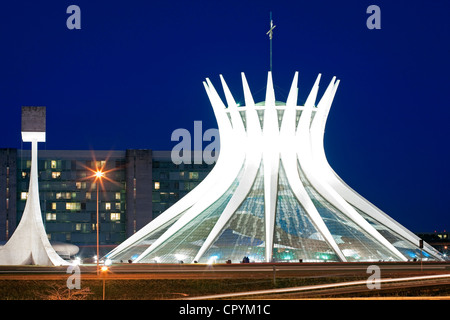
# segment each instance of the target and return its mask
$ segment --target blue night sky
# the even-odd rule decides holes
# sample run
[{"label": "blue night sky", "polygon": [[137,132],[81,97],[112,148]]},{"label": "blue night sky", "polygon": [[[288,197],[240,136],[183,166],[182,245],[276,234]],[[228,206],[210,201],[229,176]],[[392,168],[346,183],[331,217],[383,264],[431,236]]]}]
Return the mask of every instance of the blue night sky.
[{"label": "blue night sky", "polygon": [[[236,99],[243,101],[240,73],[245,72],[256,101],[263,101],[269,64],[269,15],[272,10],[275,26],[273,44],[273,73],[277,100],[285,101],[295,71],[299,71],[299,104],[303,103],[318,73],[322,73],[320,96],[334,75],[341,80],[327,123],[325,145],[328,160],[336,172],[355,190],[410,230],[417,233],[450,230],[448,200],[450,193],[449,149],[450,109],[448,98],[450,67],[450,24],[448,20],[450,5],[448,0],[422,1],[233,1],[103,1],[29,1],[17,0],[2,4],[0,12],[0,104],[1,110],[0,147],[30,148],[28,144],[21,144],[20,129],[21,106],[47,106],[47,143],[39,145],[41,149],[87,149],[120,150],[131,148],[170,150],[178,143],[171,141],[171,134],[177,127],[193,131],[194,120],[203,121],[203,130],[218,127],[202,83],[207,76],[221,93],[219,74],[223,74]],[[66,8],[74,3],[81,8],[81,30],[68,30]],[[366,8],[373,3],[381,8],[381,30],[368,30]]]}]

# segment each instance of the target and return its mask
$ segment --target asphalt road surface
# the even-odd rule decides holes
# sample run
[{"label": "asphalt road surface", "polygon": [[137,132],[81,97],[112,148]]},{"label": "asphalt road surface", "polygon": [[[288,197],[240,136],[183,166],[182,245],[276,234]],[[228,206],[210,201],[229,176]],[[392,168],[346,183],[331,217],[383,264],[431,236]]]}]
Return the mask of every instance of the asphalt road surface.
[{"label": "asphalt road surface", "polygon": [[[374,262],[372,263],[263,263],[217,264],[210,265],[202,264],[116,264],[109,266],[106,272],[109,278],[122,279],[192,279],[243,278],[304,277],[336,277],[349,275],[354,276],[369,276],[371,272],[367,269],[370,265],[379,267],[381,278],[420,275],[445,274],[450,272],[450,262]],[[67,276],[67,267],[12,266],[0,266],[0,279],[33,279],[37,280],[56,279]],[[80,265],[80,272],[86,278],[97,278],[97,265]]]}]

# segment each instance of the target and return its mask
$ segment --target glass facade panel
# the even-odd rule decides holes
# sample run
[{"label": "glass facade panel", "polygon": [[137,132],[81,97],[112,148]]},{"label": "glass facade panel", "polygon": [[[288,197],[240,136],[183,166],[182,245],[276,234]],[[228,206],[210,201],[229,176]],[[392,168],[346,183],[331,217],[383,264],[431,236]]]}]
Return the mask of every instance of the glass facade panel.
[{"label": "glass facade panel", "polygon": [[304,185],[309,195],[316,207],[323,220],[341,251],[349,262],[354,261],[369,261],[390,260],[397,259],[393,254],[382,245],[378,243],[375,239],[348,217],[336,208],[312,187],[302,171],[300,165],[298,165],[298,170]]},{"label": "glass facade panel", "polygon": [[217,262],[225,262],[229,260],[233,262],[238,262],[242,261],[244,257],[248,257],[251,261],[264,261],[265,249],[265,235],[264,212],[264,186],[263,165],[261,164],[253,185],[249,193],[243,202],[230,219],[217,238],[201,258],[199,262],[203,263],[213,259]]},{"label": "glass facade panel", "polygon": [[132,261],[139,257],[150,245],[173,225],[184,212],[183,212],[171,220],[170,220],[144,237],[135,243],[131,245],[124,251],[114,257],[114,261],[124,262],[128,261]]},{"label": "glass facade panel", "polygon": [[180,261],[192,262],[204,242],[231,198],[239,182],[242,172],[241,168],[241,172],[226,192],[209,207],[194,218],[162,244],[155,250],[140,261],[149,263],[153,262],[170,263],[176,263]]},{"label": "glass facade panel", "polygon": [[429,254],[422,250],[418,247],[418,243],[415,245],[409,241],[405,239],[384,225],[380,223],[359,209],[355,207],[353,208],[367,221],[387,240],[408,259],[424,259],[432,258]]},{"label": "glass facade panel", "polygon": [[282,163],[280,163],[278,186],[278,194],[275,220],[274,239],[273,257],[274,261],[287,262],[297,262],[300,260],[309,262],[328,261],[340,261],[334,251],[324,239],[310,219],[308,214],[299,202],[292,191],[285,173]]}]

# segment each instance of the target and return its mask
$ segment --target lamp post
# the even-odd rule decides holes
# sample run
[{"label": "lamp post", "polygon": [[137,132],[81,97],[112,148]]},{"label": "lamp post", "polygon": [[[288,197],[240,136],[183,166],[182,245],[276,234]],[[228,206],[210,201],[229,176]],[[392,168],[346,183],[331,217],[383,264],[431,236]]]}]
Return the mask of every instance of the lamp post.
[{"label": "lamp post", "polygon": [[101,269],[103,281],[103,290],[102,299],[105,300],[105,288],[106,284],[105,286],[106,275],[108,271],[108,267],[104,266]]},{"label": "lamp post", "polygon": [[98,180],[102,181],[101,180],[104,175],[104,171],[98,169],[95,173],[95,178],[97,195],[96,218],[96,227],[97,249],[97,275],[99,275],[99,261],[100,257],[99,252],[99,182]]}]

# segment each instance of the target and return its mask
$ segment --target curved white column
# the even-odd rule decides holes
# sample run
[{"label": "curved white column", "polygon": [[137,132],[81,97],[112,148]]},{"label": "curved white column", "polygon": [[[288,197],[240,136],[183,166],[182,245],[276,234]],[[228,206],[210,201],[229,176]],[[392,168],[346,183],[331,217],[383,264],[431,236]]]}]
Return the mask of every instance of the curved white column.
[{"label": "curved white column", "polygon": [[[213,184],[206,185],[207,189],[195,203],[166,231],[150,246],[133,261],[137,263],[156,250],[175,234],[178,231],[210,206],[228,190],[237,177],[245,162],[245,153],[243,148],[239,147],[243,132],[238,129],[234,129],[226,114],[226,108],[214,87],[208,78],[205,88],[221,125],[221,144],[223,136],[226,144],[221,150],[216,167],[220,162],[226,164],[213,169],[217,177]],[[231,115],[236,118],[236,114]]]},{"label": "curved white column", "polygon": [[238,131],[242,141],[234,148],[239,149],[243,148],[240,152],[245,152],[245,164],[243,173],[239,183],[232,197],[217,221],[197,254],[193,260],[198,261],[220,233],[247,196],[251,189],[259,169],[262,157],[261,151],[262,136],[254,106],[248,106],[246,112],[247,132],[242,121],[242,119],[238,112],[238,108],[234,99],[222,75],[221,79],[227,101],[228,107],[233,124],[233,129]]},{"label": "curved white column", "polygon": [[[295,119],[295,108],[297,100],[297,72],[296,74],[290,92],[288,99],[280,133],[282,149],[281,152],[281,157],[288,181],[294,194],[299,202],[303,207],[314,224],[322,236],[335,252],[342,262],[347,260],[340,250],[317,210],[304,187],[297,170],[297,155],[296,148],[292,148],[298,143],[296,136]],[[308,131],[309,123],[311,118],[313,105],[318,91],[318,87],[321,75],[319,75],[305,104],[305,107],[300,118],[298,127],[303,129],[299,130],[298,134],[302,136],[306,134],[302,131]],[[302,153],[299,157],[303,158],[306,156]],[[307,135],[305,139],[307,142]],[[302,149],[306,152],[309,151]]]},{"label": "curved white column", "polygon": [[316,114],[311,125],[310,131],[311,157],[311,166],[305,167],[305,173],[308,179],[316,190],[328,201],[339,210],[346,215],[360,227],[380,243],[384,246],[400,260],[407,261],[407,259],[371,225],[352,207],[329,185],[326,183],[326,179],[320,162],[317,162],[314,158],[313,154],[317,154],[321,151],[318,146],[323,145],[323,141],[324,127],[320,124],[324,122],[328,115],[328,111],[334,97],[339,81],[335,82],[335,78],[332,79],[317,108]]},{"label": "curved white column", "polygon": [[[311,144],[312,146],[312,155],[314,160],[321,169],[323,180],[347,202],[364,212],[375,220],[384,225],[410,242],[415,246],[419,246],[419,237],[407,229],[367,200],[362,196],[346,184],[331,167],[327,160],[324,148],[324,133],[325,127],[332,101],[337,89],[339,83],[337,82],[327,102],[322,107],[321,117],[314,121],[314,129],[312,129],[314,140]],[[437,250],[427,244],[424,244],[429,252],[437,259],[441,259]]]},{"label": "curved white column", "polygon": [[19,224],[8,242],[0,250],[0,265],[31,265],[56,266],[67,265],[70,263],[60,257],[53,248],[50,243],[46,234],[42,219],[39,196],[38,177],[38,142],[41,141],[39,137],[33,133],[26,133],[27,138],[23,141],[31,142],[32,146],[30,178],[28,196],[23,214]]},{"label": "curved white column", "polygon": [[279,154],[279,139],[278,118],[275,106],[275,96],[271,71],[268,75],[264,113],[264,121],[263,134],[264,144],[263,148],[264,180],[265,217],[265,224],[266,240],[265,245],[266,255],[266,262],[272,261],[273,241],[275,218],[277,194],[278,175],[279,169],[279,163],[280,159]]},{"label": "curved white column", "polygon": [[[203,198],[213,189],[217,186],[218,181],[221,181],[225,171],[230,169],[230,163],[236,163],[233,158],[233,150],[236,139],[231,133],[233,132],[231,124],[225,113],[226,108],[209,79],[207,79],[203,84],[206,92],[212,104],[213,109],[218,125],[220,136],[220,153],[216,164],[211,172],[206,176],[204,180],[186,195],[165,211],[160,215],[123,242],[117,247],[107,254],[107,258],[113,259],[133,245],[143,240],[152,232],[174,219],[178,219]],[[139,261],[143,256],[139,258]]]}]

